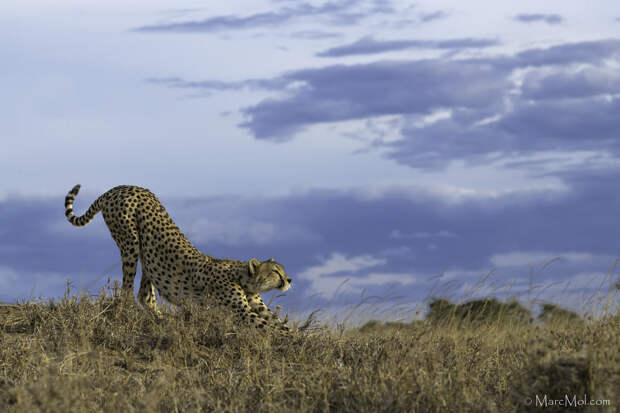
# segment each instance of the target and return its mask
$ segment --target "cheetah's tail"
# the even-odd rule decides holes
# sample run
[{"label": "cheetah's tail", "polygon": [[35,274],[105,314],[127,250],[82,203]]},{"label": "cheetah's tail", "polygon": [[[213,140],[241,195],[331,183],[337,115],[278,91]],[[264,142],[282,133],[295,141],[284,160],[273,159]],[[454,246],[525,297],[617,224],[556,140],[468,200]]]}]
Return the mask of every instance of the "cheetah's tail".
[{"label": "cheetah's tail", "polygon": [[88,224],[101,209],[100,202],[100,198],[95,201],[89,208],[83,216],[76,217],[73,212],[73,204],[74,200],[80,189],[80,185],[78,184],[72,188],[65,198],[65,214],[68,220],[72,225],[77,226],[84,226]]}]

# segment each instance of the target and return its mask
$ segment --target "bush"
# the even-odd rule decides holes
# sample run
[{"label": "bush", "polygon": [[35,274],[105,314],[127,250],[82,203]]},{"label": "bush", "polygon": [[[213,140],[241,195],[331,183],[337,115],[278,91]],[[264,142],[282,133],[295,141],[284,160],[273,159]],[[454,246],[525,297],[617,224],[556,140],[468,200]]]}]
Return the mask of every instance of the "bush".
[{"label": "bush", "polygon": [[531,323],[532,319],[530,311],[516,301],[505,303],[499,301],[494,298],[486,298],[482,299],[473,300],[460,304],[453,304],[444,299],[434,299],[429,305],[429,310],[426,319],[435,324],[452,324],[460,326],[465,325],[482,325],[495,323],[514,324],[524,324]]},{"label": "bush", "polygon": [[553,304],[546,303],[542,305],[541,311],[538,317],[539,320],[547,324],[562,323],[578,323],[582,322],[581,317],[576,313]]}]

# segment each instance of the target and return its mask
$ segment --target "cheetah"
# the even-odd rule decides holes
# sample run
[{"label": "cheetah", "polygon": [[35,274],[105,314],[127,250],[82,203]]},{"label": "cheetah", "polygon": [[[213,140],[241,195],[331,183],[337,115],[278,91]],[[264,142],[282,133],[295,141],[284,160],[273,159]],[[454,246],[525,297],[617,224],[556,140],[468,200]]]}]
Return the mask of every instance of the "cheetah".
[{"label": "cheetah", "polygon": [[65,197],[65,216],[73,226],[86,226],[100,210],[105,222],[120,251],[123,275],[121,290],[124,296],[133,297],[133,283],[136,274],[138,259],[141,263],[142,275],[137,299],[144,307],[159,313],[155,292],[156,288],[161,297],[173,304],[180,305],[186,300],[196,300],[202,303],[208,302],[221,304],[230,309],[245,323],[261,328],[268,326],[285,334],[291,329],[286,325],[287,319],[283,321],[264,304],[259,293],[274,290],[287,291],[292,284],[282,265],[271,259],[261,262],[255,258],[245,261],[215,258],[199,251],[184,235],[171,218],[158,198],[150,190],[134,186],[116,186],[97,198],[84,215],[77,217],[73,211],[73,203],[81,185],[76,185]]}]

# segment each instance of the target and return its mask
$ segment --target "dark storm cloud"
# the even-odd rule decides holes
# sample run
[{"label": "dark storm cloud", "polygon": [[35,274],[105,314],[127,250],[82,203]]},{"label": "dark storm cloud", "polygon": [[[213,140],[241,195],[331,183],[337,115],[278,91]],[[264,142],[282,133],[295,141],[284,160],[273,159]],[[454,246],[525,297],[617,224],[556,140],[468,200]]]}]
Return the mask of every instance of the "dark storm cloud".
[{"label": "dark storm cloud", "polygon": [[[336,252],[348,257],[370,256],[380,264],[356,274],[344,273],[352,277],[366,277],[369,273],[414,274],[422,284],[403,285],[400,292],[416,301],[430,294],[430,277],[445,271],[461,270],[480,275],[493,268],[493,256],[515,252],[574,252],[590,256],[614,256],[617,252],[617,235],[620,229],[617,213],[620,208],[620,193],[608,189],[620,179],[618,172],[594,173],[576,175],[571,191],[559,194],[523,193],[493,197],[471,197],[458,202],[448,202],[415,188],[394,188],[375,193],[363,189],[345,190],[314,190],[301,194],[275,198],[242,198],[234,196],[186,200],[161,197],[171,216],[201,251],[217,256],[241,259],[274,257],[284,265],[293,278]],[[63,214],[62,198],[47,201],[11,200],[0,203],[0,278],[9,269],[27,284],[31,279],[29,274],[44,273],[61,274],[96,291],[110,274],[120,279],[120,261],[117,249],[99,217],[85,228],[74,228],[67,223]],[[550,272],[556,281],[580,271],[604,272],[613,262],[595,262],[585,259],[578,265],[559,265],[557,273]],[[307,280],[298,280],[288,298],[298,300],[309,295]],[[525,262],[519,273],[504,274],[525,280],[529,275]],[[75,212],[83,211],[94,196],[79,202]],[[15,299],[9,287],[1,299]],[[381,290],[382,286],[368,285],[369,293]],[[469,275],[456,281],[471,280]]]},{"label": "dark storm cloud", "polygon": [[305,30],[307,31],[299,31],[291,33],[291,37],[299,39],[306,39],[313,40],[322,39],[339,38],[343,35],[339,33],[319,31]]},{"label": "dark storm cloud", "polygon": [[494,46],[499,44],[498,40],[488,39],[473,39],[469,38],[441,40],[376,40],[371,36],[366,36],[351,44],[335,47],[315,54],[320,57],[340,57],[352,55],[366,55],[417,48],[420,49],[453,49],[482,48]]},{"label": "dark storm cloud", "polygon": [[291,13],[279,12],[268,12],[255,14],[245,17],[240,17],[231,15],[219,16],[198,21],[188,21],[173,23],[142,26],[135,29],[135,31],[148,32],[208,32],[228,30],[235,30],[276,25],[284,23],[292,19],[293,15]]},{"label": "dark storm cloud", "polygon": [[188,21],[142,26],[133,30],[143,32],[211,32],[248,29],[262,27],[271,27],[289,23],[297,19],[309,17],[321,17],[327,19],[328,23],[338,25],[349,25],[358,23],[362,19],[371,15],[383,13],[392,13],[393,9],[390,2],[378,0],[371,2],[359,2],[355,0],[336,0],[326,2],[321,5],[317,6],[304,2],[299,3],[295,2],[292,6],[285,6],[274,12],[257,13],[247,16],[226,15],[213,17],[196,21]]},{"label": "dark storm cloud", "polygon": [[[366,64],[329,66],[317,69],[301,70],[285,74],[280,78],[305,84],[286,99],[267,99],[243,110],[249,120],[242,125],[248,128],[257,139],[270,139],[282,141],[292,138],[296,132],[312,124],[364,118],[385,115],[427,114],[439,108],[475,109],[479,112],[471,118],[477,121],[490,114],[489,109],[494,108],[497,114],[501,114],[501,102],[510,97],[509,93],[513,84],[509,77],[516,68],[583,63],[599,63],[606,59],[617,58],[620,48],[620,40],[607,40],[596,42],[585,42],[555,46],[547,49],[532,49],[521,52],[512,57],[502,57],[483,59],[457,60],[440,59],[408,61],[390,61]],[[545,94],[540,88],[536,93]]]},{"label": "dark storm cloud", "polygon": [[511,141],[511,136],[505,133],[498,133],[496,127],[482,126],[470,121],[462,122],[457,119],[452,118],[439,120],[430,125],[419,127],[408,125],[401,129],[401,134],[405,139],[383,145],[389,149],[386,156],[402,164],[418,169],[433,169],[444,168],[452,159],[464,159],[474,163],[492,160],[485,158],[490,154],[495,154],[515,144]]},{"label": "dark storm cloud", "polygon": [[548,24],[559,24],[564,21],[563,17],[557,14],[520,14],[516,16],[515,15],[514,20],[525,23],[540,22],[544,22]]},{"label": "dark storm cloud", "polygon": [[[620,109],[617,98],[611,100],[607,95],[618,94],[620,83],[617,73],[606,61],[618,61],[620,43],[617,39],[560,45],[544,49],[531,49],[509,56],[481,59],[454,60],[438,59],[411,61],[392,61],[355,65],[341,65],[291,72],[281,77],[292,82],[300,82],[304,85],[282,99],[267,99],[243,110],[248,119],[242,126],[248,128],[256,138],[283,141],[293,138],[298,131],[313,124],[368,118],[385,115],[402,115],[411,121],[400,131],[404,140],[387,144],[391,158],[416,168],[434,168],[444,166],[454,158],[476,162],[489,156],[508,156],[540,150],[610,150],[620,154],[616,144],[620,118],[615,115]],[[419,117],[444,109],[451,109],[451,118],[417,126],[411,126]],[[511,78],[515,70],[530,68],[521,85],[517,85]],[[586,65],[578,69],[574,65]]]},{"label": "dark storm cloud", "polygon": [[531,66],[560,65],[566,65],[579,63],[586,64],[598,64],[607,59],[618,59],[620,55],[620,39],[607,39],[603,40],[578,42],[558,45],[547,48],[541,48],[525,50],[519,53],[513,58],[505,62],[514,68]]},{"label": "dark storm cloud", "polygon": [[435,12],[429,13],[421,15],[420,19],[421,19],[422,22],[429,22],[447,17],[448,15],[446,12],[442,11],[437,11]]},{"label": "dark storm cloud", "polygon": [[[22,200],[8,200],[0,203],[0,264],[10,265],[20,270],[43,272],[53,270],[61,273],[67,271],[81,269],[78,264],[92,258],[98,257],[104,244],[91,238],[82,238],[83,246],[76,249],[69,247],[80,245],[71,242],[64,234],[54,234],[49,231],[49,225],[59,221],[61,212],[64,207],[64,193],[62,198],[57,198],[56,202],[48,201]],[[84,249],[91,249],[85,257],[79,255],[84,253]]]},{"label": "dark storm cloud", "polygon": [[534,100],[553,99],[576,98],[582,98],[605,95],[611,95],[620,93],[620,75],[616,69],[603,70],[593,67],[589,67],[573,72],[559,72],[547,74],[530,73],[525,77],[522,88],[522,94],[524,98]]},{"label": "dark storm cloud", "polygon": [[[587,99],[559,101],[545,101],[534,103],[520,103],[517,108],[504,116],[497,124],[497,129],[513,136],[515,141],[529,149],[547,149],[551,148],[574,149],[617,149],[620,127],[620,99],[611,100],[604,98]],[[528,139],[517,139],[526,135]]]},{"label": "dark storm cloud", "polygon": [[480,124],[467,119],[461,120],[458,111],[453,114],[453,118],[440,120],[430,125],[421,127],[409,126],[402,129],[403,140],[385,145],[392,150],[386,156],[400,163],[419,169],[443,168],[452,159],[462,159],[475,163],[487,162],[505,156],[530,154],[536,151],[553,150],[573,151],[588,150],[605,150],[620,155],[620,149],[618,132],[620,128],[620,101],[600,98],[578,100],[558,101],[547,100],[533,103],[522,101],[514,101],[514,107],[498,121]]},{"label": "dark storm cloud", "polygon": [[257,139],[287,140],[304,127],[312,124],[364,118],[373,116],[416,113],[426,114],[437,108],[456,106],[484,109],[501,103],[502,96],[501,91],[510,86],[505,74],[485,62],[425,60],[419,61],[382,62],[358,65],[342,65],[298,71],[282,76],[292,82],[303,82],[306,86],[299,88],[295,94],[287,99],[267,99],[243,111],[251,119],[242,125],[250,130]]}]

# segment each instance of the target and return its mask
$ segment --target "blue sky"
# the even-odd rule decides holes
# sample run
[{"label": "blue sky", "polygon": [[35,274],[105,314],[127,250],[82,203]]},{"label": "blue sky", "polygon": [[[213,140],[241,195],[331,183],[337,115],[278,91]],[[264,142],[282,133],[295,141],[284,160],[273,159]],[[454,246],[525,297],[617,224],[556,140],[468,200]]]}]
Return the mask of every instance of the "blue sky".
[{"label": "blue sky", "polygon": [[120,258],[100,216],[86,228],[72,228],[63,217],[63,197],[74,184],[83,184],[75,206],[81,214],[98,195],[117,184],[143,185],[157,194],[186,235],[206,254],[242,259],[276,257],[295,280],[291,291],[278,300],[295,312],[330,306],[335,314],[342,305],[366,300],[378,309],[417,305],[432,294],[457,299],[476,293],[551,301],[579,309],[598,292],[606,296],[619,277],[611,270],[620,251],[620,194],[620,3],[600,0],[595,8],[577,0],[541,2],[340,0],[324,1],[273,0],[223,3],[149,1],[136,4],[30,1],[0,6],[0,86],[3,91],[0,109],[0,301],[61,296],[68,277],[76,290],[97,291],[109,276],[120,279]]}]

